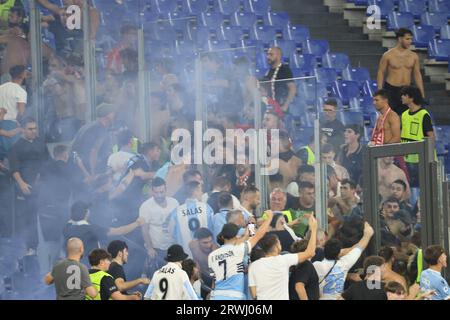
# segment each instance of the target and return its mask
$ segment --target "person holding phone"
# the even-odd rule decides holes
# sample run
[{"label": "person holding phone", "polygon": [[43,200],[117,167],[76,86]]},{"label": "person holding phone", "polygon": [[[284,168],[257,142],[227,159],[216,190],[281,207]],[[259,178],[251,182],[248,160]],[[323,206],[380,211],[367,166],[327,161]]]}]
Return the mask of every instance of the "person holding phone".
[{"label": "person holding phone", "polygon": [[222,247],[212,252],[208,258],[208,263],[211,273],[215,280],[215,287],[211,294],[211,300],[246,300],[245,271],[246,267],[245,264],[246,258],[250,255],[251,251],[264,236],[269,229],[273,215],[272,211],[266,211],[267,218],[255,234],[255,236],[244,242],[238,236],[240,227],[232,223],[228,223],[223,226],[222,230],[217,239],[219,243]]}]

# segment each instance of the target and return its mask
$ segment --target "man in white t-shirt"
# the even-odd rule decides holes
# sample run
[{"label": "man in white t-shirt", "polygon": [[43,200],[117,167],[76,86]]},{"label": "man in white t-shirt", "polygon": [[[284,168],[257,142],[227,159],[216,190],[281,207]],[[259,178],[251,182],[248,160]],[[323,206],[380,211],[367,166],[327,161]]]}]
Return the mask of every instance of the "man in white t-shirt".
[{"label": "man in white t-shirt", "polygon": [[[3,119],[0,123],[0,130],[7,131],[11,131],[15,130],[19,127],[18,122],[24,114],[27,102],[27,92],[21,87],[26,77],[27,72],[25,66],[15,66],[10,69],[10,74],[12,78],[11,82],[7,82],[0,86],[0,109],[3,109]],[[0,135],[0,154],[7,153],[13,144],[20,138],[19,131],[17,134],[11,137],[8,135]]]},{"label": "man in white t-shirt", "polygon": [[342,243],[336,239],[330,239],[325,244],[324,251],[325,259],[322,261],[318,261],[313,264],[319,277],[319,283],[321,296],[320,300],[337,300],[344,291],[344,285],[348,272],[358,260],[362,253],[365,249],[374,233],[373,228],[366,222],[364,226],[364,231],[363,236],[359,242],[354,246],[341,252],[342,248]]},{"label": "man in white t-shirt", "polygon": [[25,66],[15,66],[10,69],[10,73],[12,80],[0,86],[0,108],[4,108],[7,112],[5,116],[4,120],[8,120],[15,121],[21,117],[25,111],[27,100],[27,92],[21,87],[26,77],[26,70]]},{"label": "man in white t-shirt", "polygon": [[151,261],[151,273],[162,267],[164,264],[164,258],[169,247],[175,243],[173,236],[173,230],[169,230],[168,219],[172,211],[178,207],[178,201],[170,197],[166,197],[166,184],[164,180],[160,178],[156,178],[152,180],[151,192],[153,197],[144,202],[141,206],[139,212],[140,217],[144,218],[145,224],[141,227],[144,240],[148,255]]},{"label": "man in white t-shirt", "polygon": [[266,256],[250,264],[249,273],[249,285],[251,294],[255,300],[289,300],[289,268],[312,258],[315,254],[317,234],[317,220],[311,215],[309,219],[309,228],[311,231],[311,237],[306,251],[295,254],[280,255],[282,249],[281,244],[278,238],[275,234],[266,235],[260,242],[260,244]]},{"label": "man in white t-shirt", "polygon": [[126,129],[119,132],[117,136],[117,142],[119,149],[119,151],[110,155],[107,162],[107,166],[112,170],[113,179],[116,183],[120,181],[127,168],[129,160],[136,154],[132,150],[133,135],[130,130]]},{"label": "man in white t-shirt", "polygon": [[166,259],[168,263],[153,274],[152,280],[144,296],[145,300],[199,300],[199,299],[194,290],[187,274],[182,268],[182,263],[188,256],[180,245],[172,245],[167,251]]}]

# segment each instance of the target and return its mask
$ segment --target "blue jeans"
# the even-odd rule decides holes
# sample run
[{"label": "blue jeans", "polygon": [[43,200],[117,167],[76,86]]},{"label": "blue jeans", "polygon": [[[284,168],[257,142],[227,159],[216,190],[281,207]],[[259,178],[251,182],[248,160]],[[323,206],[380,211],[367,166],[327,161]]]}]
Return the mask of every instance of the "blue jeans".
[{"label": "blue jeans", "polygon": [[[20,134],[14,135],[16,136],[10,137],[0,136],[0,160],[1,160],[6,157],[8,152],[11,148],[14,143],[20,138]],[[1,121],[0,122],[0,129],[7,131],[11,131],[17,128],[18,126],[16,121],[8,120],[3,120]]]}]

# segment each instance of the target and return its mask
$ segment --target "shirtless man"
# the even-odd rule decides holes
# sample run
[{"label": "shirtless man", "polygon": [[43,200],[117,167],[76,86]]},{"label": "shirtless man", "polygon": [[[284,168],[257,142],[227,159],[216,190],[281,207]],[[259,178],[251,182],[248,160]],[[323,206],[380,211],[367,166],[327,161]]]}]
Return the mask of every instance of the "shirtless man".
[{"label": "shirtless man", "polygon": [[376,109],[380,114],[377,120],[369,146],[375,146],[394,143],[400,143],[401,139],[401,135],[400,118],[390,107],[388,102],[389,96],[387,90],[381,89],[374,94],[373,101],[374,105]]},{"label": "shirtless man", "polygon": [[[385,53],[382,57],[379,66],[377,80],[378,88],[382,88],[388,91],[390,96],[389,104],[400,117],[403,112],[407,110],[407,107],[402,104],[400,92],[401,87],[411,85],[411,74],[413,74],[415,83],[420,90],[423,98],[425,94],[420,68],[420,64],[418,55],[409,49],[413,39],[412,31],[401,27],[396,33],[397,41],[398,41],[396,46]],[[386,72],[387,74],[386,82],[385,80]]]},{"label": "shirtless man", "polygon": [[405,174],[403,170],[402,170],[394,164],[394,157],[386,157],[379,159],[378,164],[379,192],[383,199],[387,199],[391,194],[391,186],[393,182],[399,179],[404,181],[407,186],[407,193],[410,194],[410,189],[408,181]]}]

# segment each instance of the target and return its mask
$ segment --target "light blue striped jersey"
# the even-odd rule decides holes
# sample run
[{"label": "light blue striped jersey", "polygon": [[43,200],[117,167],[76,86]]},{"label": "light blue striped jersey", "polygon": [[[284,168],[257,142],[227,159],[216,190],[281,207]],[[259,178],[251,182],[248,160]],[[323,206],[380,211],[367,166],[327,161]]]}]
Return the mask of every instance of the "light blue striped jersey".
[{"label": "light blue striped jersey", "polygon": [[212,231],[213,225],[213,216],[214,214],[212,208],[207,203],[201,202],[195,199],[187,199],[185,203],[177,207],[171,214],[171,219],[174,224],[174,235],[177,244],[183,246],[185,252],[192,256],[190,251],[189,244],[194,238],[195,232],[200,228],[207,228]]},{"label": "light blue striped jersey", "polygon": [[228,297],[238,299],[245,299],[246,295],[244,273],[246,265],[245,261],[251,250],[251,245],[249,241],[238,245],[234,245],[226,244],[209,254],[208,259],[208,264],[211,274],[215,279],[215,289],[211,297]]},{"label": "light blue striped jersey", "polygon": [[431,300],[445,300],[450,298],[450,290],[447,281],[442,277],[441,273],[431,269],[427,269],[421,273],[420,287],[422,291],[427,291],[432,290],[436,292],[431,296]]}]

